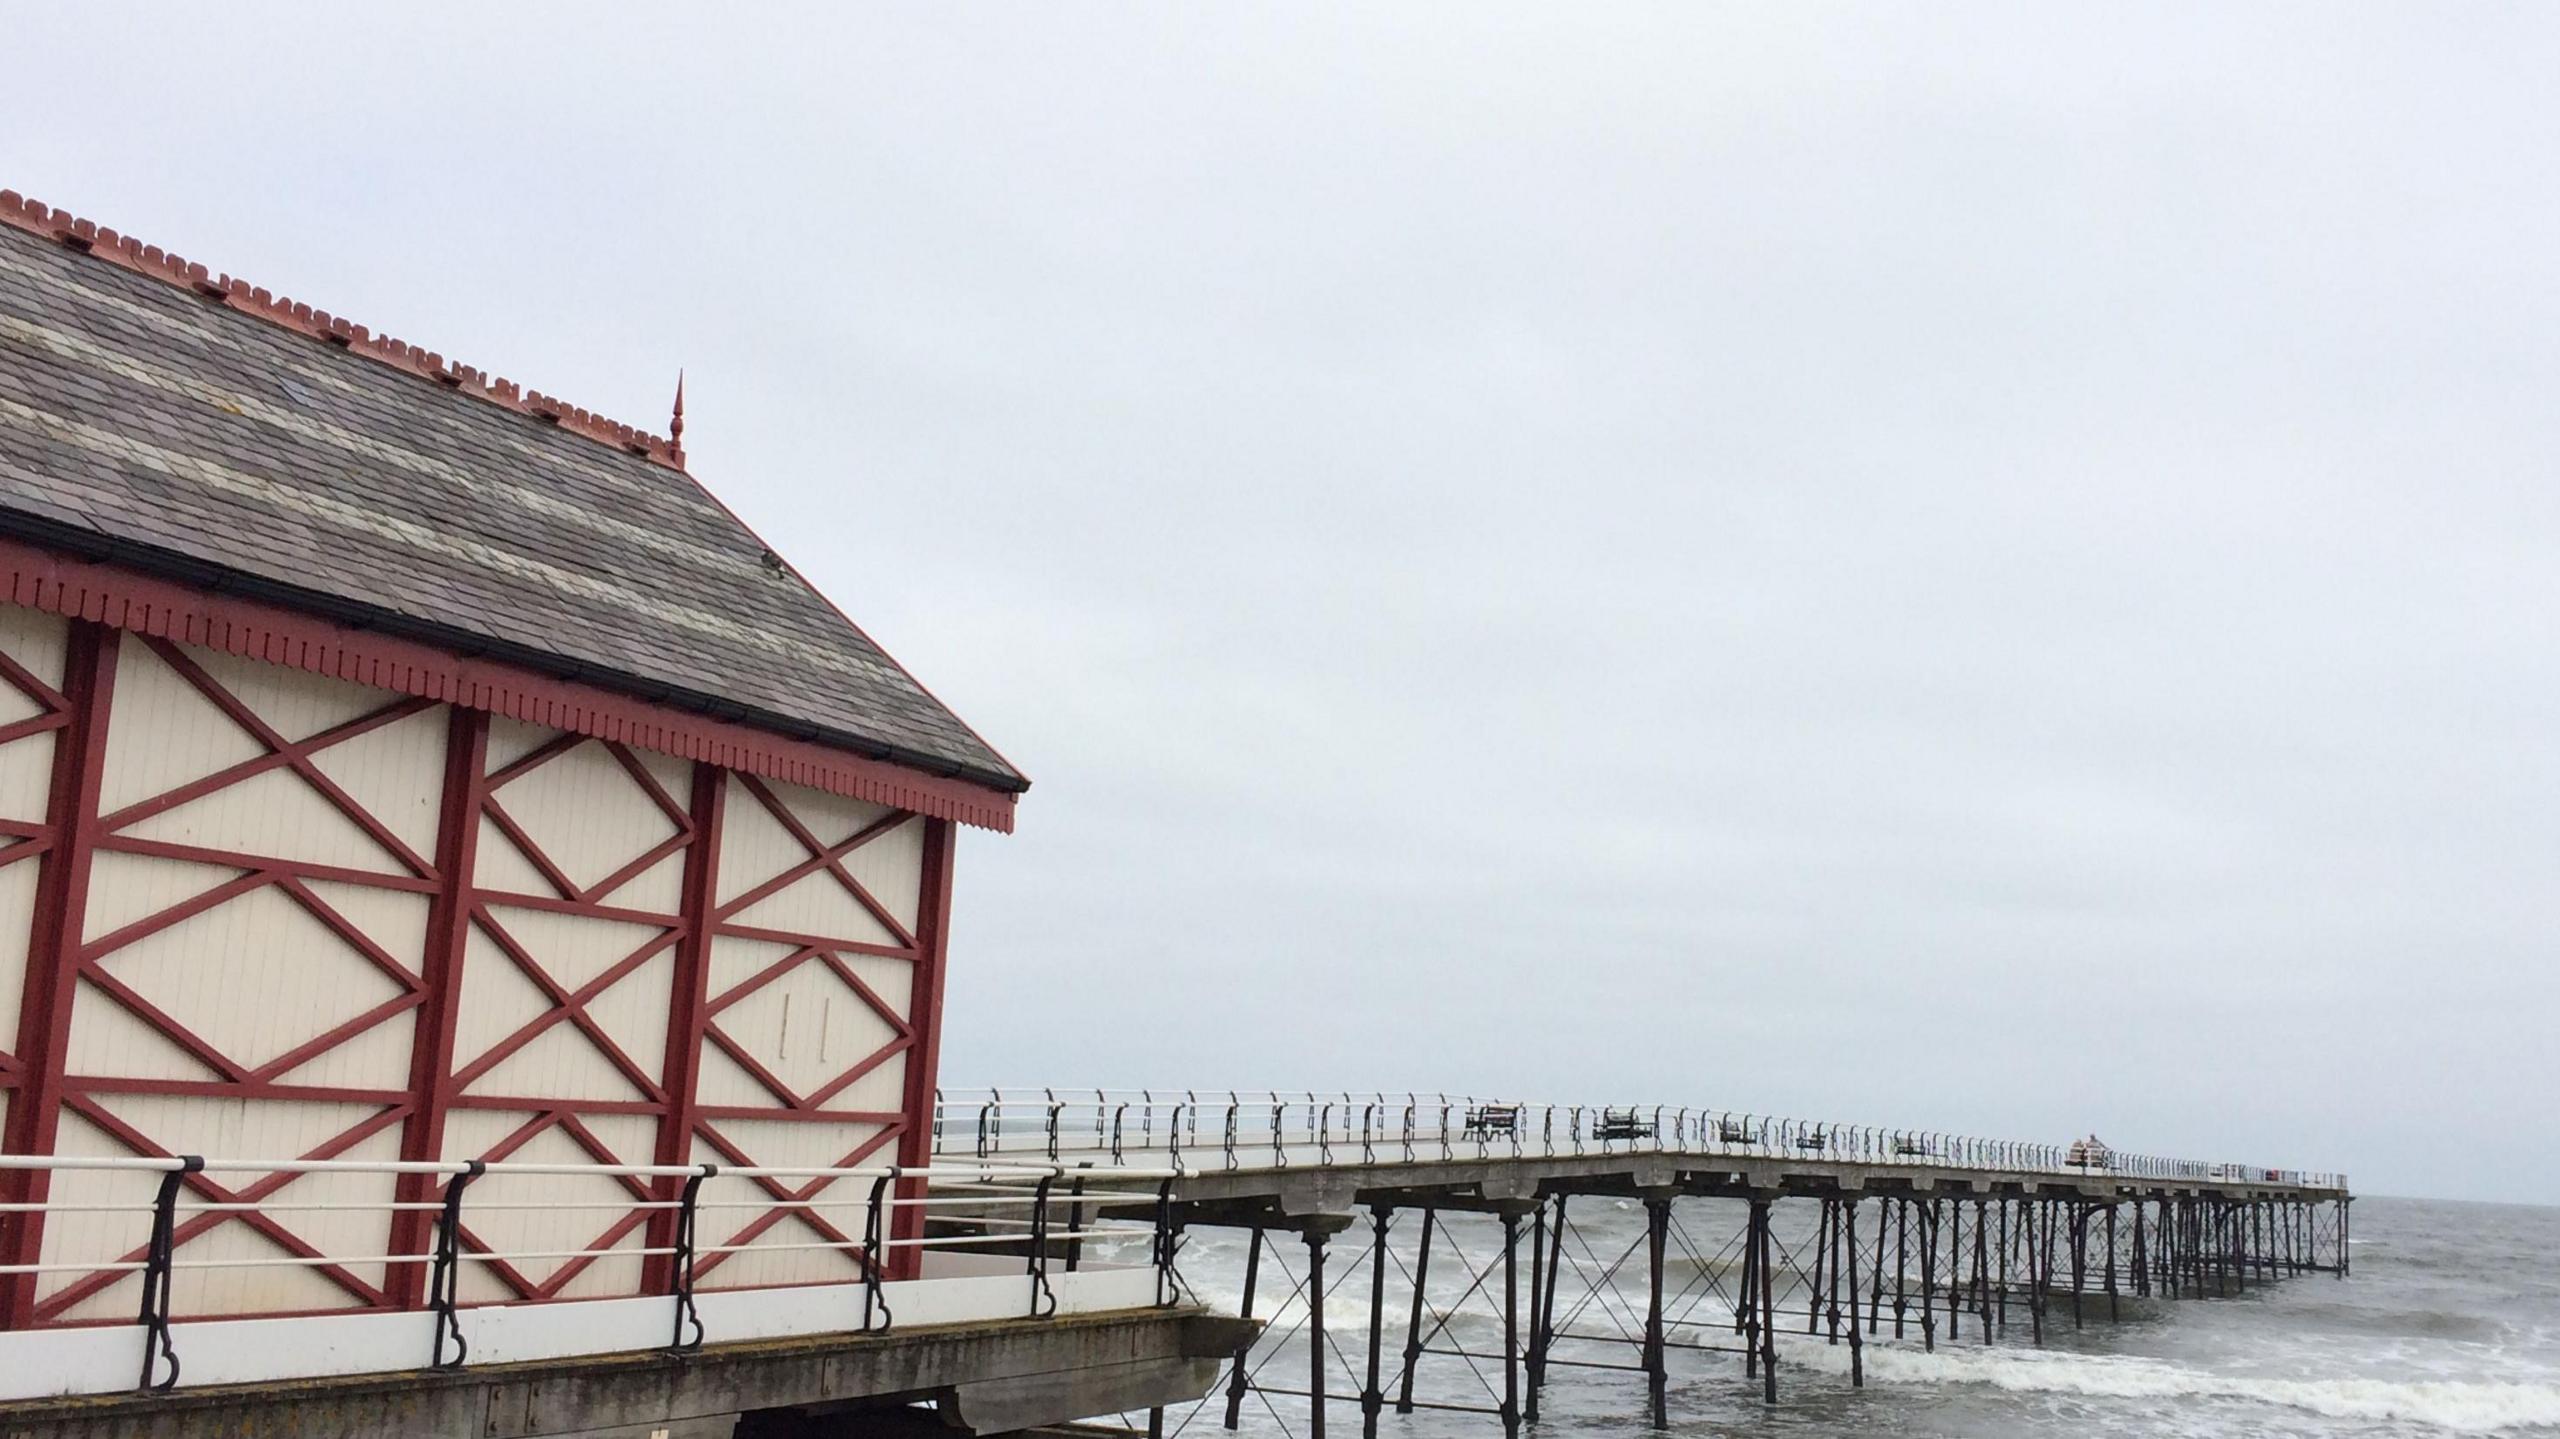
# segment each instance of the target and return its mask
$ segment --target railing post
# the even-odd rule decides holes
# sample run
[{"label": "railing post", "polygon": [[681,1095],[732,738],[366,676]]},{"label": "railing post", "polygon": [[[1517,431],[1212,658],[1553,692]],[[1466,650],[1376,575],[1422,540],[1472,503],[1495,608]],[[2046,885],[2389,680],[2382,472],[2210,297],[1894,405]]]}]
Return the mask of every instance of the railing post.
[{"label": "railing post", "polygon": [[[718,1166],[707,1162],[686,1178],[681,1188],[673,1241],[672,1280],[675,1307],[670,1352],[681,1354],[700,1349],[706,1336],[694,1301],[694,1278],[699,1192],[705,1180],[717,1174]],[[690,1339],[685,1336],[688,1326],[692,1331]]]},{"label": "railing post", "polygon": [[894,1318],[881,1290],[886,1259],[883,1249],[887,1232],[887,1197],[898,1172],[895,1168],[874,1180],[867,1202],[862,1270],[864,1289],[862,1332],[886,1331]]},{"label": "railing post", "polygon": [[1047,1262],[1049,1194],[1055,1179],[1053,1175],[1041,1179],[1035,1190],[1028,1266],[1031,1283],[1028,1315],[1033,1318],[1052,1317],[1057,1311],[1057,1299],[1048,1281]]},{"label": "railing post", "polygon": [[[429,1306],[435,1316],[430,1369],[437,1370],[460,1369],[467,1359],[468,1345],[459,1328],[457,1306],[459,1277],[460,1217],[464,1190],[487,1169],[485,1163],[475,1158],[445,1184],[435,1237],[429,1288]],[[445,1359],[445,1344],[449,1336],[455,1352],[450,1360]]]},{"label": "railing post", "polygon": [[1167,1178],[1160,1182],[1155,1213],[1154,1258],[1158,1307],[1171,1307],[1179,1300],[1179,1278],[1176,1269],[1179,1239],[1174,1223],[1172,1199],[1173,1179]]},{"label": "railing post", "polygon": [[[163,1172],[155,1197],[152,1226],[146,1254],[139,1322],[144,1328],[144,1353],[139,1385],[140,1392],[165,1392],[175,1387],[181,1367],[169,1337],[174,1250],[175,1203],[186,1176],[203,1171],[205,1160],[200,1156],[179,1156],[177,1168]],[[158,1364],[165,1359],[166,1376],[154,1379]]]}]

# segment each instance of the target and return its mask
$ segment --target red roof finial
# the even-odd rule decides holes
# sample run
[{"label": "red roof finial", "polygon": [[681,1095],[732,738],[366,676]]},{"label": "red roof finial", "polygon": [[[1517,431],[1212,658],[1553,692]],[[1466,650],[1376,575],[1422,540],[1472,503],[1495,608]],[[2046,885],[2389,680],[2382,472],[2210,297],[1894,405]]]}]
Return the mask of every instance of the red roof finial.
[{"label": "red roof finial", "polygon": [[682,461],[682,441],[684,430],[684,372],[680,367],[678,384],[675,394],[669,432],[669,444],[680,467]]}]

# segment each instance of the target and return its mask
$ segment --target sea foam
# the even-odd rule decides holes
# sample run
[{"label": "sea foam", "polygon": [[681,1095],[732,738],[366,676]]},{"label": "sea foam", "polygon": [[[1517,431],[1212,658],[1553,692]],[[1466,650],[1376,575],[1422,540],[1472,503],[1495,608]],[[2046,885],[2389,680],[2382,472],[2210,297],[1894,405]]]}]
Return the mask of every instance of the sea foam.
[{"label": "sea foam", "polygon": [[[2133,1400],[2194,1399],[2260,1403],[2351,1421],[2417,1424],[2455,1433],[2488,1434],[2560,1425],[2560,1384],[2477,1380],[2397,1380],[2355,1377],[2300,1379],[2218,1374],[2148,1358],[2073,1354],[2020,1349],[1944,1350],[1934,1354],[1879,1347],[1865,1351],[1865,1374],[1871,1383],[1954,1383],[1987,1385],[2011,1392],[2064,1394]],[[1825,1373],[1846,1373],[1847,1348],[1798,1343],[1781,1345],[1781,1370],[1792,1364]]]}]

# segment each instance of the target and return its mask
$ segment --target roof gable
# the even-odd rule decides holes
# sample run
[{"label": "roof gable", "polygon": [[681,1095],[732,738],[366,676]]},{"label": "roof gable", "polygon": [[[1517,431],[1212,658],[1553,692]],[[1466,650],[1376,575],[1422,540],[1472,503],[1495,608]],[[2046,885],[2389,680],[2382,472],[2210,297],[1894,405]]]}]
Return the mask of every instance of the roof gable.
[{"label": "roof gable", "polygon": [[212,571],[274,602],[356,620],[1008,793],[1027,787],[1020,774],[681,470],[674,446],[419,352],[265,296],[148,252],[105,233],[106,254],[87,256],[25,217],[43,206],[0,206],[0,528],[38,542],[67,542],[169,574]]}]

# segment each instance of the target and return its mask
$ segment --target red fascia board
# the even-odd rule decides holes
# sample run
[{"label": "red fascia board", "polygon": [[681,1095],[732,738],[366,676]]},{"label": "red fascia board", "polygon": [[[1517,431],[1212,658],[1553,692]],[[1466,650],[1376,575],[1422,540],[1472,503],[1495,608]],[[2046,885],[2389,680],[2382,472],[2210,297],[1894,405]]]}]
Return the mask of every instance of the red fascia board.
[{"label": "red fascia board", "polygon": [[747,726],[650,704],[603,688],[364,630],[252,600],[198,590],[108,564],[82,560],[0,537],[0,600],[51,613],[628,745],[1008,834],[1013,828],[1016,795]]}]

